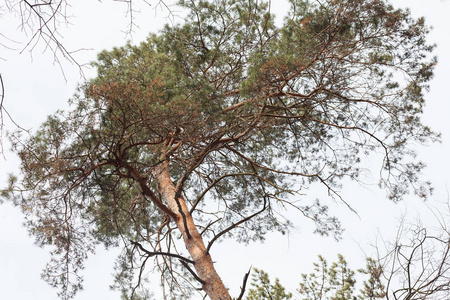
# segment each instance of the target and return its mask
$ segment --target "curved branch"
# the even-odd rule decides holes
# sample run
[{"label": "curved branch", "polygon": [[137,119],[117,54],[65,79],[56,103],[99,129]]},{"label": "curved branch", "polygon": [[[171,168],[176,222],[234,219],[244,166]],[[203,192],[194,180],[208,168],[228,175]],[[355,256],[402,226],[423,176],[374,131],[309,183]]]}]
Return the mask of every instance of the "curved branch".
[{"label": "curved branch", "polygon": [[180,263],[193,275],[193,277],[203,285],[206,283],[205,281],[198,277],[198,276],[189,266],[186,262],[180,259]]},{"label": "curved branch", "polygon": [[218,178],[217,178],[212,182],[210,184],[200,195],[198,195],[192,206],[191,210],[190,208],[190,213],[192,214],[198,204],[208,191],[212,188],[220,181],[228,177],[240,176],[251,175],[256,175],[253,173],[233,173],[229,174],[226,174]]},{"label": "curved branch", "polygon": [[312,174],[308,174],[296,172],[290,172],[278,170],[264,166],[258,163],[257,163],[237,150],[231,147],[226,146],[224,147],[242,158],[247,161],[253,166],[255,166],[259,168],[279,174],[291,175],[307,177],[317,177],[319,173]]},{"label": "curved branch", "polygon": [[181,193],[184,182],[188,179],[189,175],[201,164],[206,156],[212,151],[216,149],[219,145],[223,144],[220,140],[220,136],[219,138],[212,142],[196,155],[194,156],[190,165],[186,169],[186,170],[178,181],[175,188],[175,200],[176,198],[177,200]]},{"label": "curved branch", "polygon": [[174,220],[175,220],[177,219],[177,215],[158,198],[148,186],[146,183],[146,179],[139,174],[133,167],[125,163],[123,163],[124,166],[128,171],[133,179],[137,181],[141,188],[144,195],[148,196],[155,205],[168,215]]},{"label": "curved branch", "polygon": [[206,249],[206,253],[209,253],[210,249],[212,245],[218,238],[227,233],[233,229],[246,222],[250,220],[263,212],[267,209],[267,201],[265,197],[264,196],[264,201],[263,208],[255,213],[249,216],[242,219],[236,223],[234,223],[230,226],[219,233],[212,238],[208,245]]},{"label": "curved branch", "polygon": [[139,242],[135,242],[135,241],[130,240],[128,241],[137,247],[142,251],[148,255],[149,257],[153,257],[154,256],[159,255],[177,258],[185,263],[195,264],[193,263],[195,262],[191,260],[180,255],[168,252],[153,252],[149,251],[142,246]]}]

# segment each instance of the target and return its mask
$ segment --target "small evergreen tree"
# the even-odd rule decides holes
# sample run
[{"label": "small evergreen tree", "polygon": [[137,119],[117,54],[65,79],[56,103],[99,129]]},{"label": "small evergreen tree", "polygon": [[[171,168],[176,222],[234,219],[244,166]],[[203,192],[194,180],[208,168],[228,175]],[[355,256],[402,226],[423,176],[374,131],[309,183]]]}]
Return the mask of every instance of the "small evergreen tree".
[{"label": "small evergreen tree", "polygon": [[371,258],[366,258],[366,269],[360,269],[357,271],[370,277],[363,282],[363,289],[360,290],[361,294],[357,297],[360,299],[369,300],[382,299],[386,297],[385,287],[382,281],[383,269],[379,263],[375,260]]},{"label": "small evergreen tree", "polygon": [[[355,289],[357,282],[354,271],[350,269],[344,257],[338,253],[338,260],[329,266],[327,262],[323,257],[319,255],[319,262],[314,263],[314,272],[301,275],[302,280],[297,291],[299,295],[296,299],[303,300],[357,300],[355,299],[368,300],[382,299],[386,296],[385,287],[381,282],[382,268],[373,258],[366,258],[367,263],[365,268],[357,270],[357,272],[367,278],[363,281],[363,288],[355,295]],[[272,286],[270,282],[269,276],[265,271],[254,268],[252,287],[248,292],[247,300],[259,300],[263,299],[272,300],[278,300],[291,299],[293,295],[284,291],[286,290],[281,284],[277,278]]]},{"label": "small evergreen tree", "polygon": [[275,283],[271,284],[268,274],[262,270],[256,269],[255,267],[254,271],[252,283],[253,288],[249,289],[248,294],[246,298],[248,300],[286,300],[292,298],[292,294],[287,292],[286,292],[285,288],[281,285],[278,278],[275,279]]}]

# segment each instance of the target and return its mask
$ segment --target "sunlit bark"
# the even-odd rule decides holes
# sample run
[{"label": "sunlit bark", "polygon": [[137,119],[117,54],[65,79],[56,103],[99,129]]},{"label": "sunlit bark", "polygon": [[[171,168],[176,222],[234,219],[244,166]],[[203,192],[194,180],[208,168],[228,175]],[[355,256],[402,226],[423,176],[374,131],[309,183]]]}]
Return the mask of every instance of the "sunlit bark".
[{"label": "sunlit bark", "polygon": [[159,192],[167,202],[168,206],[176,214],[175,222],[183,237],[186,248],[194,262],[194,266],[199,278],[203,281],[202,286],[207,295],[213,300],[227,300],[231,298],[226,288],[221,279],[215,270],[213,262],[209,253],[207,253],[205,245],[201,236],[198,231],[183,197],[179,197],[175,198],[176,194],[176,188],[170,177],[169,162],[165,161],[155,167],[154,176],[157,182]]}]

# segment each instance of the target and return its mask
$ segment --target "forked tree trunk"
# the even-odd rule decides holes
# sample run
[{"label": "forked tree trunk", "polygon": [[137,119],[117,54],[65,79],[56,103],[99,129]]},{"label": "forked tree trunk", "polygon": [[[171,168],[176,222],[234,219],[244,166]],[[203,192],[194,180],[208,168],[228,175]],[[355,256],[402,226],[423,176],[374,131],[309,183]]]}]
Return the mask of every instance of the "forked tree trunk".
[{"label": "forked tree trunk", "polygon": [[170,173],[168,161],[164,161],[157,166],[154,171],[154,175],[158,185],[158,190],[167,202],[168,206],[176,215],[175,224],[182,234],[185,245],[194,263],[194,267],[199,278],[204,281],[203,289],[211,300],[231,300],[229,293],[215,269],[210,255],[206,252],[206,248],[202,238],[198,231],[183,197],[179,197],[175,200],[175,186],[170,177]]}]

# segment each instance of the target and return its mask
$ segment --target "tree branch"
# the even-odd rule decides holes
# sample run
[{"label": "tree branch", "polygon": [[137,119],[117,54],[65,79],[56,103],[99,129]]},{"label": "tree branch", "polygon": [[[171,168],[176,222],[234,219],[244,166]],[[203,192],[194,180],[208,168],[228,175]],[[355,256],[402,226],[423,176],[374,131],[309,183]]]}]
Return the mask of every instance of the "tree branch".
[{"label": "tree branch", "polygon": [[148,186],[146,183],[146,179],[139,174],[133,167],[123,162],[122,163],[124,166],[129,172],[131,177],[138,182],[143,192],[143,194],[149,197],[153,203],[165,213],[170,216],[173,220],[177,220],[178,216],[158,198]]},{"label": "tree branch", "polygon": [[134,242],[136,241],[129,240],[130,242],[131,243],[136,246],[142,251],[146,253],[149,257],[152,257],[158,255],[167,256],[177,258],[185,263],[195,264],[193,263],[195,262],[191,260],[180,255],[168,252],[153,252],[149,251],[142,246],[139,242]]},{"label": "tree branch", "polygon": [[226,174],[217,178],[212,182],[210,184],[200,195],[198,195],[192,206],[190,210],[191,215],[192,214],[198,204],[208,191],[212,188],[220,181],[228,177],[240,176],[251,175],[256,175],[253,173],[234,173],[230,174]]},{"label": "tree branch", "polygon": [[189,266],[186,262],[180,259],[180,263],[193,275],[193,277],[203,285],[206,283],[205,281],[198,277],[198,276]]},{"label": "tree branch", "polygon": [[245,275],[243,280],[243,284],[241,288],[241,292],[240,294],[236,300],[241,300],[244,295],[247,282],[249,276],[252,268],[252,265],[249,270]]},{"label": "tree branch", "polygon": [[218,238],[227,233],[233,229],[246,222],[250,220],[256,216],[263,212],[267,209],[267,201],[265,197],[264,196],[264,201],[263,208],[255,213],[247,217],[242,219],[236,223],[234,223],[230,226],[221,232],[214,236],[208,244],[207,248],[206,249],[206,253],[209,253],[210,249],[212,246],[212,245]]}]

